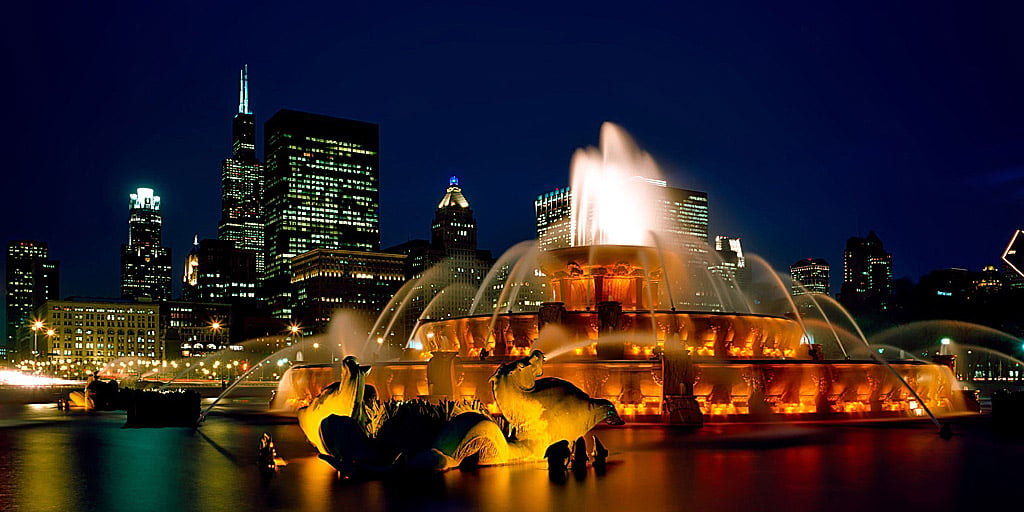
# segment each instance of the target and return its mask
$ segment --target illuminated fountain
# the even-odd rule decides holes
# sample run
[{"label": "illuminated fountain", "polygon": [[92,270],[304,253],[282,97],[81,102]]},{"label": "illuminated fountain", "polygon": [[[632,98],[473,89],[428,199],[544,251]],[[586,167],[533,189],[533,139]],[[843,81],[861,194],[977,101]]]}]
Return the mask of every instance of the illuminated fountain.
[{"label": "illuminated fountain", "polygon": [[[381,401],[417,398],[480,401],[491,413],[507,415],[492,384],[499,363],[528,357],[536,350],[546,355],[542,373],[572,383],[588,396],[608,401],[625,421],[699,425],[706,421],[768,421],[806,419],[832,420],[940,416],[971,411],[952,372],[952,358],[943,358],[940,365],[911,360],[887,361],[875,354],[861,359],[827,359],[777,277],[772,274],[789,306],[788,313],[757,311],[732,281],[708,270],[720,262],[705,242],[675,233],[662,223],[665,186],[651,157],[638,149],[619,127],[606,122],[601,131],[601,147],[578,150],[572,162],[573,186],[572,247],[540,251],[535,243],[515,245],[488,274],[467,313],[453,318],[418,317],[402,360],[375,363],[364,377]],[[309,403],[338,374],[337,368],[296,366],[289,370],[278,389],[278,399],[298,407]],[[846,354],[851,339],[867,348],[865,337],[848,335],[825,319],[823,324]],[[396,324],[393,310],[377,326]],[[406,301],[404,295],[393,300],[399,311]]]}]

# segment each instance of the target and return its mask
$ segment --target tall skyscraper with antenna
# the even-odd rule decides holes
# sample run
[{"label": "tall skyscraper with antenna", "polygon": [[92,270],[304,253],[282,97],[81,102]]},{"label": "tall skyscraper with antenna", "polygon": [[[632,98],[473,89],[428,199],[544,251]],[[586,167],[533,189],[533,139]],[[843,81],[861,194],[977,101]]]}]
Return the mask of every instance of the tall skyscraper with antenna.
[{"label": "tall skyscraper with antenna", "polygon": [[253,250],[256,254],[256,274],[262,278],[264,267],[264,227],[262,203],[262,191],[264,179],[264,169],[255,154],[256,128],[255,116],[249,107],[248,76],[246,64],[240,72],[239,97],[239,105],[232,124],[232,155],[222,162],[222,214],[218,229],[218,239],[234,242],[237,249]]}]

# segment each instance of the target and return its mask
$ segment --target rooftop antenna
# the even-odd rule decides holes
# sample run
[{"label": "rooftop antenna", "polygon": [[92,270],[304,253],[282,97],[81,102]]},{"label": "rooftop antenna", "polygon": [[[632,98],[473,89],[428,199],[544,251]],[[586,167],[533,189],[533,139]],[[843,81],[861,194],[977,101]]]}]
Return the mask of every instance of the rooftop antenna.
[{"label": "rooftop antenna", "polygon": [[247,63],[240,72],[239,110],[239,114],[250,114],[249,106],[248,87]]}]

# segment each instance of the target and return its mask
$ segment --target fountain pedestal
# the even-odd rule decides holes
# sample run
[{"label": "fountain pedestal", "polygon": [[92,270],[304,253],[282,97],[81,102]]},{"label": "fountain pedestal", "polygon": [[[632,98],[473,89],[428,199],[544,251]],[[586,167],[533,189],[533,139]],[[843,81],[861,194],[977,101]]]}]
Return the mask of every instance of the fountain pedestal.
[{"label": "fountain pedestal", "polygon": [[562,302],[544,302],[541,306],[538,312],[538,332],[542,330],[548,324],[561,325],[563,322],[563,318],[566,311],[565,304]]},{"label": "fountain pedestal", "polygon": [[668,425],[699,428],[703,426],[703,416],[699,404],[693,394],[693,388],[695,380],[695,371],[692,359],[688,354],[682,351],[666,351],[661,357],[662,369],[663,397],[665,420]]},{"label": "fountain pedestal", "polygon": [[426,374],[427,372],[428,390],[431,399],[436,399],[445,398],[452,400],[457,399],[456,390],[456,384],[454,370],[455,359],[458,354],[458,351],[434,351],[431,358],[427,363]]},{"label": "fountain pedestal", "polygon": [[599,359],[612,360],[618,360],[625,359],[625,343],[621,341],[617,341],[608,343],[603,343],[599,340],[605,336],[615,334],[621,330],[623,318],[622,303],[615,301],[605,301],[597,303],[598,323],[598,336],[597,355]]}]

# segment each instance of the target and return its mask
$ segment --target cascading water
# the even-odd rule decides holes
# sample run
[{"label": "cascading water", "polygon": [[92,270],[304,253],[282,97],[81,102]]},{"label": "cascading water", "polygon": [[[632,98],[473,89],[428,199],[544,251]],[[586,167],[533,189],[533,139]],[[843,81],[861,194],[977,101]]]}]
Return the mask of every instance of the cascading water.
[{"label": "cascading water", "polygon": [[804,300],[810,302],[817,310],[821,315],[824,322],[830,330],[838,346],[842,352],[844,358],[849,359],[849,355],[840,337],[835,328],[834,324],[830,321],[828,316],[820,304],[815,298],[815,294],[810,292],[801,284],[794,282],[794,286],[803,291],[799,298],[794,298],[794,305],[797,300]]},{"label": "cascading water", "polygon": [[870,350],[871,345],[855,320],[843,306],[829,296],[821,295],[822,300],[834,306],[847,317],[846,318],[855,329],[865,347],[869,350],[869,354],[873,360],[883,364],[901,383],[915,398],[922,408],[927,414],[936,427],[940,429],[940,432],[944,432],[944,428],[922,398],[918,394],[916,390],[912,387],[900,373],[896,371],[886,359],[881,357],[875,352]]}]

